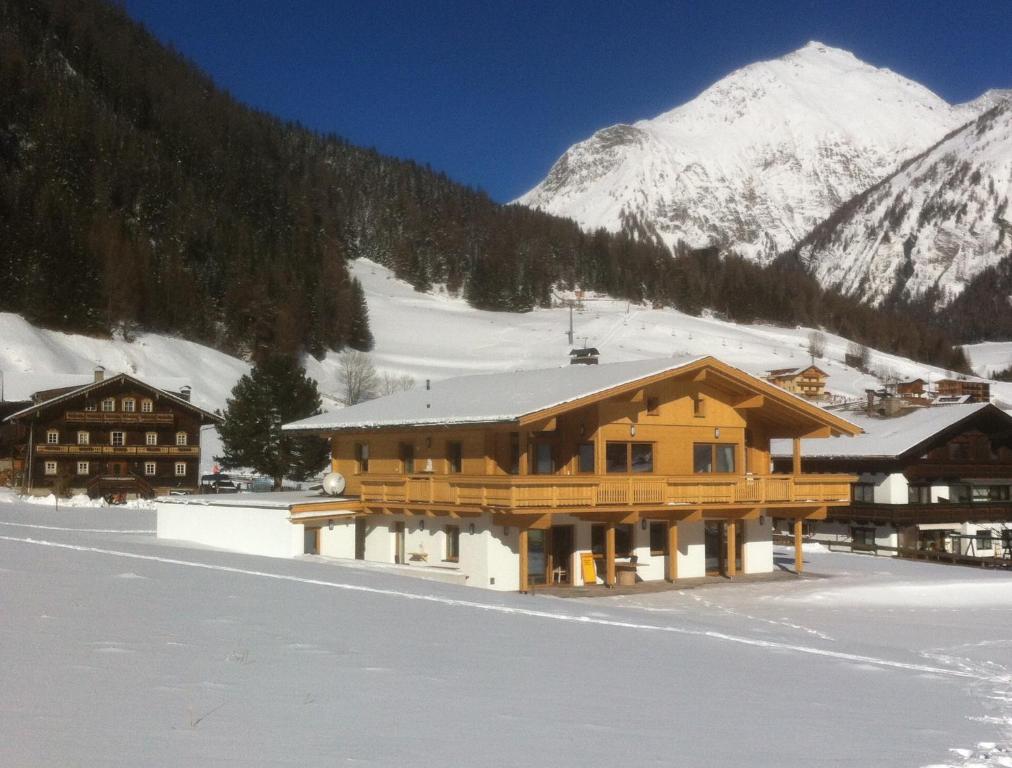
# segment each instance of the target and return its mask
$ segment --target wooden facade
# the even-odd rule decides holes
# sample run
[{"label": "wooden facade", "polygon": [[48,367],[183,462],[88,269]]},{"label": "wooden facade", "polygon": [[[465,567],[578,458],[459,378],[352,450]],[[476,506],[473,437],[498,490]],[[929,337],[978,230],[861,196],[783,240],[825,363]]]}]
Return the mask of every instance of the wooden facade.
[{"label": "wooden facade", "polygon": [[148,497],[173,492],[195,492],[199,486],[200,458],[200,429],[203,424],[219,422],[219,418],[195,406],[179,396],[158,389],[122,373],[51,397],[9,416],[10,421],[20,425],[21,443],[15,448],[22,461],[20,484],[27,493],[85,493],[94,497],[113,495]]},{"label": "wooden facade", "polygon": [[971,403],[985,403],[990,402],[990,383],[986,380],[966,378],[939,379],[935,384],[937,396],[953,398],[968,397]]},{"label": "wooden facade", "polygon": [[[725,572],[732,576],[741,557],[740,521],[764,519],[767,514],[804,520],[823,518],[829,508],[849,502],[852,476],[841,474],[801,475],[799,466],[777,474],[771,473],[770,439],[856,434],[859,430],[846,421],[709,357],[677,370],[626,383],[564,404],[533,411],[511,421],[463,425],[404,424],[379,428],[336,428],[317,430],[331,437],[333,469],[347,479],[346,495],[359,498],[363,515],[462,519],[490,514],[493,525],[517,528],[522,591],[528,588],[527,558],[530,532],[550,530],[561,521],[585,521],[601,526],[601,564],[606,584],[616,581],[616,529],[621,526],[664,524],[668,552],[677,550],[680,524],[705,522],[720,527],[721,546],[727,548]],[[666,578],[677,578],[677,557],[668,557]]]},{"label": "wooden facade", "polygon": [[814,400],[822,398],[825,394],[825,388],[828,374],[813,364],[807,367],[770,370],[765,380],[792,393]]}]

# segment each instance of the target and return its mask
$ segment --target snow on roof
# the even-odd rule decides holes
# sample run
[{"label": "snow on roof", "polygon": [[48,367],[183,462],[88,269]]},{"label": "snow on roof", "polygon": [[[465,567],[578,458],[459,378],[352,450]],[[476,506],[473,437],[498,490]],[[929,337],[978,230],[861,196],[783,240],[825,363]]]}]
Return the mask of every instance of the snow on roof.
[{"label": "snow on roof", "polygon": [[[902,416],[887,418],[848,414],[848,420],[862,428],[865,434],[847,438],[807,439],[802,441],[802,457],[809,458],[890,458],[899,456],[914,448],[938,433],[986,408],[993,407],[986,403],[974,403],[920,408]],[[771,440],[771,455],[775,457],[790,457],[792,453],[792,441],[783,439]]]},{"label": "snow on roof", "polygon": [[372,428],[404,425],[489,423],[515,421],[525,415],[570,402],[654,375],[686,367],[706,358],[680,356],[659,360],[646,360],[589,366],[569,365],[557,368],[457,377],[433,383],[431,389],[417,388],[284,425],[284,430]]},{"label": "snow on roof", "polygon": [[767,372],[770,378],[792,377],[800,375],[805,372],[813,369],[824,375],[828,375],[815,365],[808,365],[800,367],[792,368],[772,369]]}]

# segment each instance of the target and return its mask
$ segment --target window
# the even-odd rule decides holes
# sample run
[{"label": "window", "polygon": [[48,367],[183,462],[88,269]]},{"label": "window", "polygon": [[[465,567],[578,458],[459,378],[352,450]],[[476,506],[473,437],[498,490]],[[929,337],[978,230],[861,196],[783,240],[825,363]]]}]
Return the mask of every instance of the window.
[{"label": "window", "polygon": [[56,461],[46,461],[44,465],[44,470],[45,474],[51,476],[56,475],[58,470],[58,466]]},{"label": "window", "polygon": [[460,528],[456,525],[448,525],[445,527],[446,541],[446,550],[445,561],[458,562],[460,549]]},{"label": "window", "polygon": [[693,464],[695,473],[734,473],[736,465],[735,457],[736,451],[736,444],[720,444],[698,443],[693,445]]},{"label": "window", "polygon": [[157,432],[145,432],[145,444],[148,446],[157,446],[158,442],[158,436]]},{"label": "window", "polygon": [[181,431],[176,433],[176,446],[186,446],[188,442],[187,432]]},{"label": "window", "polygon": [[94,402],[89,401],[85,403],[84,410],[87,412],[92,412],[96,411],[96,406]]},{"label": "window", "polygon": [[539,442],[535,444],[533,474],[553,474],[555,469],[551,443]]},{"label": "window", "polygon": [[631,443],[630,447],[631,463],[630,461],[631,471],[635,473],[648,473],[653,471],[653,465],[652,444],[648,443]]},{"label": "window", "polygon": [[578,450],[579,462],[578,471],[581,473],[595,473],[595,451],[593,443],[581,443]]},{"label": "window", "polygon": [[519,473],[520,443],[519,433],[515,432],[510,432],[510,464],[509,473],[515,475]]},{"label": "window", "polygon": [[628,469],[627,443],[618,443],[608,442],[606,445],[606,471],[609,473],[626,473]]},{"label": "window", "polygon": [[651,521],[649,529],[650,543],[650,551],[652,556],[662,556],[667,554],[667,523],[662,521]]},{"label": "window", "polygon": [[[633,550],[633,524],[617,524],[615,528],[615,556],[621,558],[631,557]],[[603,557],[605,553],[605,542],[606,524],[594,524],[591,531],[592,535],[592,553],[596,556]]]},{"label": "window", "polygon": [[90,433],[86,431],[77,431],[77,445],[90,445]]},{"label": "window", "polygon": [[156,462],[144,462],[144,474],[147,476],[154,476],[156,473]]},{"label": "window", "polygon": [[457,441],[449,441],[446,448],[447,454],[448,473],[461,473],[462,469],[462,444]]},{"label": "window", "polygon": [[606,447],[606,471],[610,473],[624,473],[629,472],[640,473],[653,471],[653,443],[645,443],[607,442]]},{"label": "window", "polygon": [[988,486],[974,486],[972,489],[972,502],[991,502],[1006,501],[1010,500],[1010,486],[1006,485],[992,485]]},{"label": "window", "polygon": [[852,544],[864,547],[875,547],[875,528],[871,527],[851,527]]},{"label": "window", "polygon": [[976,537],[975,546],[978,551],[983,550],[992,550],[993,546],[992,539],[992,532],[989,530],[978,530],[976,533]]},{"label": "window", "polygon": [[122,431],[114,431],[110,433],[110,445],[120,447],[125,445],[125,433]]},{"label": "window", "polygon": [[908,503],[915,504],[923,504],[930,503],[931,499],[931,487],[927,485],[908,485]]},{"label": "window", "polygon": [[949,501],[953,503],[967,503],[971,501],[971,489],[969,485],[965,484],[953,484],[949,486]]},{"label": "window", "polygon": [[400,444],[400,454],[403,474],[413,474],[415,471],[415,467],[414,444]]},{"label": "window", "polygon": [[101,406],[101,410],[104,412],[111,412],[115,411],[115,398],[107,398],[102,401]]},{"label": "window", "polygon": [[857,483],[852,486],[853,490],[853,500],[857,502],[874,503],[874,493],[875,485],[872,483]]},{"label": "window", "polygon": [[659,411],[659,399],[656,397],[647,397],[646,404],[646,411],[648,415],[658,415]]},{"label": "window", "polygon": [[153,401],[150,399],[143,399],[141,402],[141,413],[153,413]]},{"label": "window", "polygon": [[77,461],[77,475],[89,475],[89,461]]},{"label": "window", "polygon": [[357,471],[360,473],[367,473],[369,464],[369,447],[367,443],[355,443],[355,457],[357,465]]},{"label": "window", "polygon": [[174,472],[175,476],[179,477],[187,475],[187,464],[184,462],[175,462]]},{"label": "window", "polygon": [[54,445],[59,443],[59,434],[58,430],[49,429],[47,432],[46,438],[47,444],[51,444]]},{"label": "window", "polygon": [[122,401],[122,410],[125,412],[131,413],[135,412],[136,406],[136,402],[134,398],[124,398]]}]

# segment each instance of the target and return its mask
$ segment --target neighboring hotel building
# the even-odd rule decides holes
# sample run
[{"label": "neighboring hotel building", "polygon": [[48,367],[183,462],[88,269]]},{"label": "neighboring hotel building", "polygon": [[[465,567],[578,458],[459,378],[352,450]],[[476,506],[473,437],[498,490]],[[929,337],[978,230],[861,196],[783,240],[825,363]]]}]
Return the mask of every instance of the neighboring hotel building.
[{"label": "neighboring hotel building", "polygon": [[792,393],[814,400],[824,397],[828,373],[813,365],[796,368],[776,369],[768,372],[766,380]]},{"label": "neighboring hotel building", "polygon": [[19,444],[14,448],[20,459],[20,484],[27,493],[39,495],[53,493],[147,497],[175,492],[194,492],[199,486],[201,425],[220,422],[220,418],[189,403],[188,391],[178,394],[163,391],[123,373],[107,378],[99,367],[91,384],[36,393],[33,404],[8,416],[5,420],[19,426]]},{"label": "neighboring hotel building", "polygon": [[[526,590],[542,584],[572,585],[758,573],[773,571],[771,516],[788,517],[799,522],[824,517],[832,506],[849,503],[852,475],[801,475],[798,469],[770,475],[769,439],[852,435],[860,431],[849,422],[744,372],[707,357],[557,368],[451,379],[286,425],[285,430],[325,435],[332,440],[333,469],[348,479],[344,499],[279,495],[271,510],[268,495],[159,501],[159,535],[285,556],[307,552],[402,565],[457,576],[467,584],[504,590]],[[263,523],[242,542],[236,540],[235,516]],[[298,527],[289,534],[281,523]]]},{"label": "neighboring hotel building", "polygon": [[[853,541],[860,547],[882,546],[941,550],[984,557],[1009,556],[1012,544],[1012,416],[987,402],[918,408],[904,415],[886,418],[858,414],[852,418],[866,433],[850,440],[803,441],[802,464],[806,471],[853,473],[859,475],[851,505],[832,508],[827,520],[812,526],[816,539]],[[792,446],[784,440],[774,443],[774,466],[783,469],[792,466]]]}]

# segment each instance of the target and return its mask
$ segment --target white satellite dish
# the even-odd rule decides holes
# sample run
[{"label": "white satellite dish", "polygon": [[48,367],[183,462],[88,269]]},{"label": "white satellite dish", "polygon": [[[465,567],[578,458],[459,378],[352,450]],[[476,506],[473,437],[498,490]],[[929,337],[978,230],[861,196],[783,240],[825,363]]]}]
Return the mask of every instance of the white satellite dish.
[{"label": "white satellite dish", "polygon": [[324,490],[328,495],[335,496],[340,495],[344,490],[346,486],[346,481],[343,475],[335,472],[331,472],[324,477],[322,485]]}]

